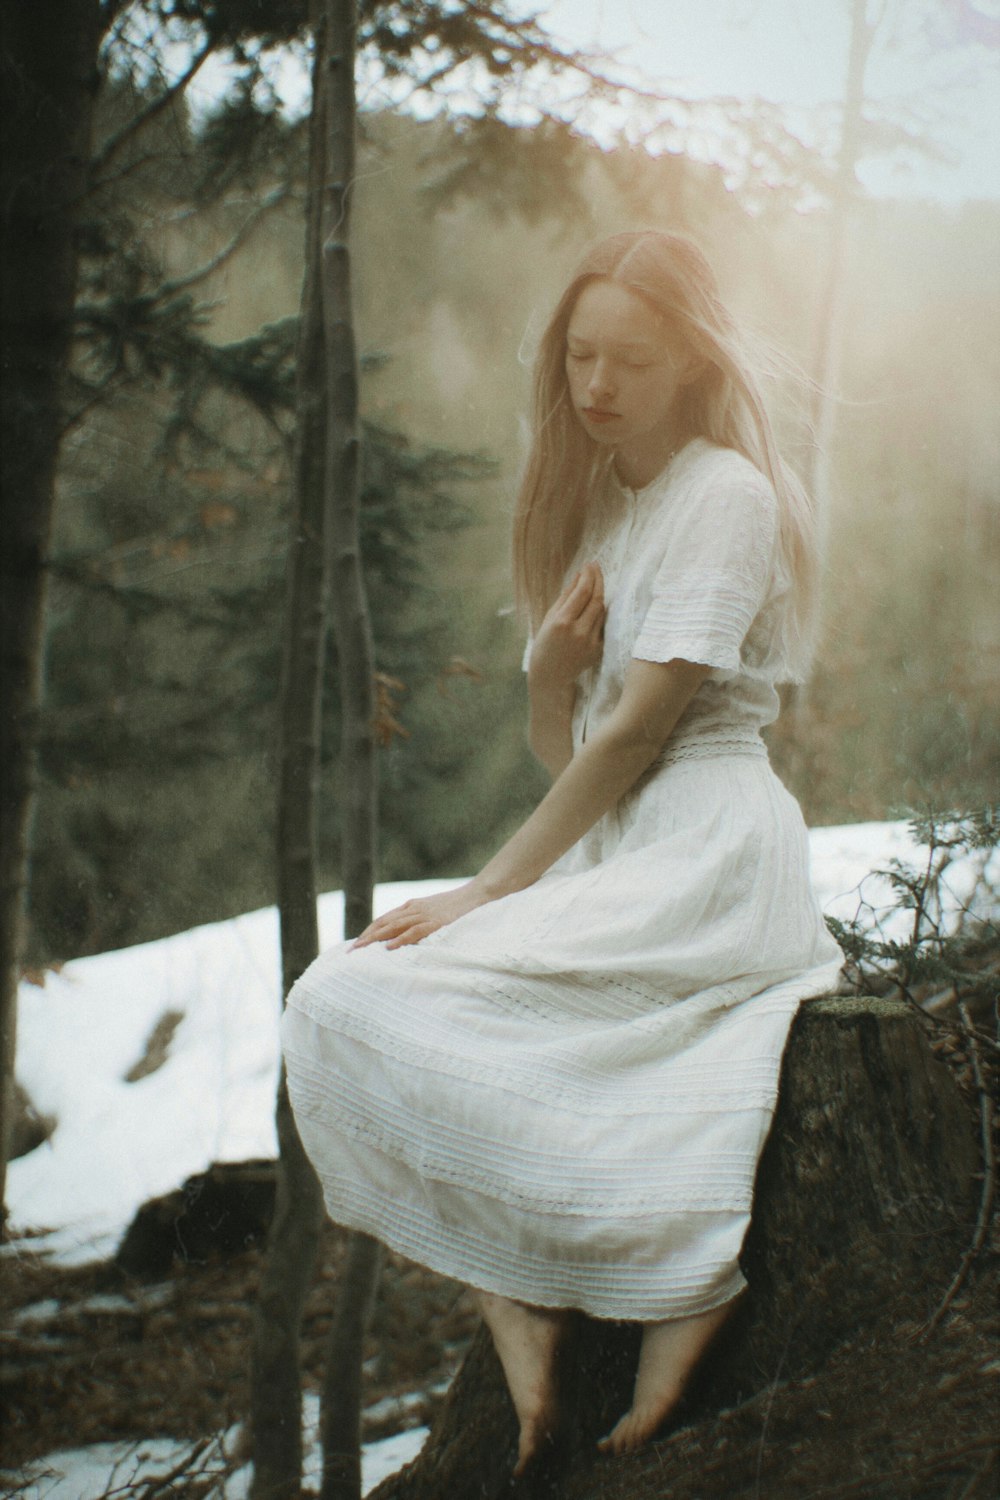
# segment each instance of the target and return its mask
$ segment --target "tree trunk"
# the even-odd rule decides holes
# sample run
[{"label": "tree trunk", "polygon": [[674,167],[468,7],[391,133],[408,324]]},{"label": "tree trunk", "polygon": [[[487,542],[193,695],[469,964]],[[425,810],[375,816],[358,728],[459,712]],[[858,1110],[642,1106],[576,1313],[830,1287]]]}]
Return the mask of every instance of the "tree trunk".
[{"label": "tree trunk", "polygon": [[[280,724],[279,886],[284,994],[317,954],[316,806],[323,675],[331,578],[342,712],[342,739],[339,780],[342,834],[341,873],[345,897],[345,937],[356,936],[371,919],[375,863],[376,785],[373,652],[359,541],[359,449],[358,378],[351,295],[349,233],[355,131],[354,52],[356,16],[354,0],[325,0],[316,20],[310,145],[305,277],[297,369],[296,511],[290,564]],[[255,1324],[251,1405],[254,1500],[288,1500],[299,1493],[302,1463],[299,1340],[303,1307],[316,1252],[323,1210],[318,1181],[302,1150],[282,1078],[276,1110],[279,1140],[278,1196]],[[380,1265],[380,1248],[366,1236],[352,1236],[330,1339],[322,1402],[323,1500],[352,1500],[360,1495],[360,1421],[362,1344]]]},{"label": "tree trunk", "polygon": [[350,220],[355,168],[355,69],[356,0],[326,0],[327,165],[322,218],[322,303],[326,357],[327,428],[326,483],[332,506],[330,531],[334,634],[337,648],[342,716],[342,737],[338,787],[341,817],[341,872],[345,898],[344,934],[354,937],[371,921],[375,870],[377,782],[375,741],[374,654],[360,547],[358,370],[355,343],[351,281]]},{"label": "tree trunk", "polygon": [[818,318],[817,348],[814,363],[816,390],[813,418],[814,442],[810,487],[822,515],[826,516],[830,499],[832,452],[843,339],[844,307],[849,249],[858,189],[856,170],[861,151],[861,139],[864,120],[864,79],[876,28],[867,15],[867,0],[851,0],[851,35],[842,109],[841,135],[833,197],[827,265]]},{"label": "tree trunk", "polygon": [[356,1231],[349,1236],[344,1266],[338,1283],[336,1307],[328,1341],[325,1375],[321,1401],[321,1440],[323,1460],[320,1500],[358,1500],[361,1495],[361,1414],[363,1391],[363,1347],[376,1295],[383,1251],[378,1241]]},{"label": "tree trunk", "polygon": [[100,29],[99,0],[56,0],[45,7],[4,0],[0,71],[5,116],[3,145],[0,352],[2,447],[0,490],[2,497],[2,545],[0,549],[0,842],[3,853],[0,869],[0,1200],[3,1204],[12,1117],[17,985],[23,948],[29,841],[34,791],[37,721],[41,695],[47,556],[52,522],[56,463],[63,425],[62,388],[70,350],[77,267],[76,226],[85,189]]},{"label": "tree trunk", "polygon": [[[341,875],[344,894],[344,936],[356,936],[371,922],[376,858],[377,769],[375,740],[374,655],[360,546],[359,509],[359,399],[351,281],[350,214],[355,172],[356,105],[354,72],[357,13],[355,0],[325,0],[326,175],[322,219],[322,298],[326,368],[327,423],[326,486],[332,508],[330,532],[334,631],[338,658],[342,732],[338,787],[341,830]],[[364,1337],[381,1266],[381,1248],[372,1238],[352,1234],[327,1351],[321,1418],[323,1457],[322,1500],[361,1500],[361,1372]]]},{"label": "tree trunk", "polygon": [[[294,507],[289,556],[278,735],[279,770],[277,864],[283,995],[318,953],[316,819],[323,670],[326,648],[328,583],[325,366],[322,311],[320,233],[326,125],[320,38],[317,34],[313,76],[304,280],[297,354],[297,435],[293,477]],[[289,1500],[299,1494],[302,1468],[300,1334],[303,1309],[318,1244],[323,1208],[319,1182],[301,1146],[282,1074],[275,1111],[279,1149],[276,1207],[254,1321],[251,1379],[250,1424],[254,1500]]]},{"label": "tree trunk", "polygon": [[[974,1216],[978,1151],[967,1108],[946,1065],[933,1058],[919,1017],[897,1001],[825,999],[803,1005],[788,1042],[774,1124],[758,1169],[753,1219],[742,1257],[750,1287],[684,1400],[683,1421],[688,1422],[754,1396],[776,1381],[815,1372],[839,1343],[870,1324],[887,1305],[919,1320],[931,1313],[953,1272]],[[376,1490],[378,1500],[486,1500],[511,1493],[509,1479],[516,1447],[516,1425],[496,1358],[481,1332],[453,1385],[443,1412],[418,1460]],[[563,1474],[540,1494],[599,1500],[608,1478],[593,1445],[628,1405],[639,1337],[636,1327],[579,1320],[568,1448]],[[670,1475],[663,1471],[655,1488],[616,1486],[614,1494],[664,1494]]]}]

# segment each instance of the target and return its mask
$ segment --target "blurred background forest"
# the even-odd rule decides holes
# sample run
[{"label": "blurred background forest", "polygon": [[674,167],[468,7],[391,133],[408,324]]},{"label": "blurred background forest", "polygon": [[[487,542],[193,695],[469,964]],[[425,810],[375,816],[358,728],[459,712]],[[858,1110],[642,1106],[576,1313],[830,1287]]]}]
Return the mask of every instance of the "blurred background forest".
[{"label": "blurred background forest", "polygon": [[[305,129],[243,92],[193,124],[181,96],[130,139],[84,227],[76,417],[62,449],[47,652],[47,690],[32,873],[30,959],[37,964],[120,947],[273,901],[274,731],[287,534],[294,330],[302,273]],[[507,537],[520,462],[533,340],[584,242],[616,228],[647,225],[686,229],[704,246],[735,309],[806,371],[814,367],[829,224],[822,197],[797,188],[742,189],[685,150],[599,145],[566,127],[414,116],[389,108],[364,112],[354,207],[357,316],[363,356],[365,544],[385,705],[380,880],[470,873],[527,812],[545,784],[525,748],[521,626],[512,612]],[[1000,539],[998,479],[1000,204],[983,201],[956,208],[882,197],[855,209],[845,296],[845,334],[831,480],[825,625],[814,677],[770,737],[773,759],[814,825],[890,817],[904,806],[974,805],[996,795],[1000,718],[996,689],[1000,632],[994,597]],[[335,693],[329,691],[320,858],[325,887],[337,885]],[[808,466],[803,396],[790,372],[772,392],[791,461]],[[98,139],[111,137],[149,101],[110,73],[98,103]]]}]

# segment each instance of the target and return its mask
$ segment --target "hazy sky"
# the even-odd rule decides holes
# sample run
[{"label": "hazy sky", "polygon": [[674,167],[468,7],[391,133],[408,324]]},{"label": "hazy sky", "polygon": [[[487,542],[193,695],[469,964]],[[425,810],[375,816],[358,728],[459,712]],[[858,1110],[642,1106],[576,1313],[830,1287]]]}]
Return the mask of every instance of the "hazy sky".
[{"label": "hazy sky", "polygon": [[[806,135],[817,128],[815,112],[826,106],[827,129],[834,130],[837,118],[832,108],[842,96],[848,53],[850,0],[513,0],[512,11],[538,15],[546,29],[569,48],[615,54],[608,70],[670,96],[702,100],[718,96],[757,97],[797,110],[790,123]],[[949,204],[983,196],[1000,200],[1000,0],[868,0],[886,11],[865,79],[874,114],[919,126],[944,150],[947,160],[922,159],[913,155],[871,158],[863,163],[859,174],[868,189],[877,194],[929,197]],[[306,70],[290,53],[272,58],[271,75],[280,94],[292,110],[303,107],[309,95]],[[210,106],[226,83],[225,65],[209,63],[189,93],[193,107]],[[375,78],[362,81],[361,100],[370,105],[390,102],[391,94]],[[590,126],[600,134],[600,106],[590,109]],[[633,103],[616,117],[619,126],[637,113]]]},{"label": "hazy sky", "polygon": [[[617,51],[621,64],[639,68],[663,90],[697,98],[721,94],[754,95],[785,104],[812,107],[837,100],[842,91],[848,50],[850,0],[542,0],[538,7],[548,29],[575,45]],[[867,81],[871,98],[913,105],[954,159],[946,163],[876,159],[865,164],[861,176],[871,191],[929,196],[948,201],[984,196],[1000,198],[1000,52],[975,41],[975,35],[1000,32],[1000,0],[888,0],[888,18],[903,17],[890,36],[888,27],[873,51]],[[936,7],[939,20],[934,34],[915,34],[915,21]]]}]

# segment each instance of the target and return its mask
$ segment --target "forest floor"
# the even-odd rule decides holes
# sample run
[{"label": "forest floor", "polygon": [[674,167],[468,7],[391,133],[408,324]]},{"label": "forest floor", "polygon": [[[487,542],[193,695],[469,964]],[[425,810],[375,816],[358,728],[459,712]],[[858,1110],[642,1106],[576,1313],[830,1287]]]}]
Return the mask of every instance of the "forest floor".
[{"label": "forest floor", "polygon": [[[247,1412],[251,1326],[263,1256],[260,1248],[198,1264],[175,1264],[170,1276],[152,1283],[124,1275],[113,1262],[63,1268],[23,1249],[4,1260],[0,1320],[0,1401],[6,1412],[3,1464],[8,1473],[52,1452],[115,1440],[141,1441],[160,1436],[194,1441],[231,1429]],[[430,1422],[479,1320],[459,1286],[389,1255],[366,1349],[364,1442]],[[318,1392],[345,1236],[330,1225],[325,1231],[321,1265],[307,1304],[301,1343],[304,1387]]]},{"label": "forest floor", "polygon": [[[1000,1330],[994,1298],[996,1247],[982,1254],[967,1284],[929,1337],[883,1308],[877,1322],[808,1379],[778,1384],[742,1405],[672,1434],[624,1466],[605,1460],[607,1500],[625,1500],[659,1471],[671,1500],[986,1500],[996,1494],[1000,1371]],[[61,1269],[28,1252],[5,1261],[3,1399],[7,1414],[4,1460],[8,1472],[48,1453],[116,1439],[147,1440],[156,1434],[194,1441],[229,1429],[246,1410],[250,1325],[262,1257],[254,1249],[226,1261],[182,1266],[155,1284],[126,1278],[110,1264]],[[366,1442],[429,1421],[477,1323],[469,1301],[456,1286],[391,1256],[387,1261],[366,1359]],[[317,1389],[344,1237],[330,1228],[305,1319],[303,1357],[306,1385]],[[203,1484],[176,1479],[166,1494],[204,1496]]]}]

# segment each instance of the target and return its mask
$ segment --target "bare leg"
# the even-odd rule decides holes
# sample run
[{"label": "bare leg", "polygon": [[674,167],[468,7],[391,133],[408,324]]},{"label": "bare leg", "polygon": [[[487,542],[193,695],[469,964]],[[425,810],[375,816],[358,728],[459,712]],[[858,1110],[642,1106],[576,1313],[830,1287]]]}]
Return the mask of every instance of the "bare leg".
[{"label": "bare leg", "polygon": [[561,1311],[534,1307],[477,1290],[474,1295],[480,1311],[491,1333],[504,1373],[520,1426],[518,1457],[514,1474],[520,1477],[545,1443],[554,1435],[558,1417],[556,1366],[560,1344],[568,1323],[568,1313]]},{"label": "bare leg", "polygon": [[631,1408],[598,1445],[601,1451],[618,1455],[638,1448],[650,1439],[682,1395],[691,1373],[710,1342],[728,1316],[735,1303],[731,1301],[715,1309],[685,1318],[645,1324]]}]

